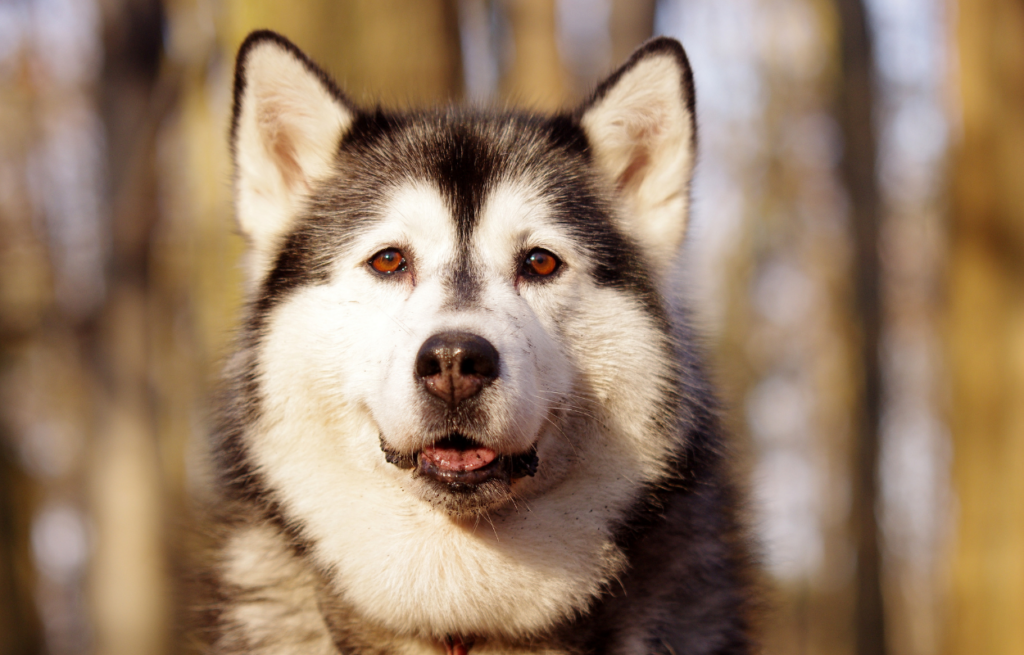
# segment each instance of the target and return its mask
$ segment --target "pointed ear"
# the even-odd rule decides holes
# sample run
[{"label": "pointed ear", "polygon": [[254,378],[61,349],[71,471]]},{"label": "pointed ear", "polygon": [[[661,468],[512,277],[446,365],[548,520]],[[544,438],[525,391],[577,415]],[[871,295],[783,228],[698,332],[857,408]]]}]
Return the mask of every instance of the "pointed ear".
[{"label": "pointed ear", "polygon": [[257,31],[249,35],[240,48],[236,65],[231,141],[235,171],[235,196],[237,220],[252,249],[254,272],[265,271],[270,264],[274,247],[286,232],[315,182],[330,173],[340,140],[354,121],[355,111],[328,76],[287,39],[271,31]]},{"label": "pointed ear", "polygon": [[623,202],[625,228],[658,262],[670,262],[683,241],[688,218],[689,188],[695,157],[696,139],[693,78],[685,52],[676,40],[663,37],[651,40],[639,48],[623,66],[598,87],[591,99],[578,110],[578,118],[590,144],[595,163],[617,190]]}]

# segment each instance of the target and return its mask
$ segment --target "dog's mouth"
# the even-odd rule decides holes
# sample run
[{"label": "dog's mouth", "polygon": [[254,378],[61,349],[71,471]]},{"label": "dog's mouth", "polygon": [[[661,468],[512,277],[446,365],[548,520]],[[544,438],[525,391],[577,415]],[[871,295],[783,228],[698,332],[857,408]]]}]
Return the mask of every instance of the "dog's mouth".
[{"label": "dog's mouth", "polygon": [[469,492],[488,481],[495,480],[508,484],[515,479],[535,475],[539,463],[535,446],[521,454],[500,454],[468,437],[456,432],[439,439],[416,453],[409,455],[400,454],[389,446],[381,435],[380,442],[386,461],[402,469],[415,469],[415,474],[445,485],[452,492]]}]

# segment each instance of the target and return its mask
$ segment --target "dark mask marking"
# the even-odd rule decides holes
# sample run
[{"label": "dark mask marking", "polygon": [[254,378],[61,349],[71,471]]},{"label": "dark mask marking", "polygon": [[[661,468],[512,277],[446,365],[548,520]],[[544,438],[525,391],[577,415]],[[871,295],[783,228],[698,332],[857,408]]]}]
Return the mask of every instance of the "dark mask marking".
[{"label": "dark mask marking", "polygon": [[460,252],[456,267],[445,281],[445,287],[447,294],[445,309],[459,310],[471,307],[477,303],[480,293],[480,282],[469,260],[468,247]]},{"label": "dark mask marking", "polygon": [[478,219],[483,199],[492,186],[492,175],[500,164],[493,146],[489,146],[464,124],[455,123],[440,132],[427,147],[428,159],[427,163],[428,173],[438,185],[455,221],[458,245],[463,255]]}]

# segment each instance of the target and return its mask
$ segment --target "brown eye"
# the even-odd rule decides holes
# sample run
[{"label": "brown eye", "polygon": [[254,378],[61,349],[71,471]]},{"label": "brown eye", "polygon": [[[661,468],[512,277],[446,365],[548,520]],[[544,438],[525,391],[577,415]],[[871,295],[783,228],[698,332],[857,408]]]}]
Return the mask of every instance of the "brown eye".
[{"label": "brown eye", "polygon": [[396,249],[391,248],[381,251],[373,256],[368,263],[376,272],[383,274],[392,274],[406,269],[406,260],[402,253]]},{"label": "brown eye", "polygon": [[560,261],[551,253],[542,249],[533,249],[527,256],[524,262],[523,271],[524,275],[531,277],[547,277],[556,272],[560,265]]}]

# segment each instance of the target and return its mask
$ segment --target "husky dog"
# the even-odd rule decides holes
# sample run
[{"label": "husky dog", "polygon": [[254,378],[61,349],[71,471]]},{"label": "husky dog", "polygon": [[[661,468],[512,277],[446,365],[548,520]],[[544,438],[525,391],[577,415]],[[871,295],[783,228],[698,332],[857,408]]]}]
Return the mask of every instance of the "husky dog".
[{"label": "husky dog", "polygon": [[279,35],[262,30],[249,36],[238,53],[232,131],[237,219],[249,245],[250,296],[237,350],[230,361],[214,451],[218,471],[217,550],[209,580],[213,595],[209,652],[281,654],[716,654],[749,652],[746,550],[723,457],[724,446],[696,349],[672,293],[672,264],[684,238],[695,149],[694,90],[687,58],[677,41],[660,37],[644,45],[575,111],[551,116],[523,112],[458,109],[401,112],[358,108],[303,53]]}]

